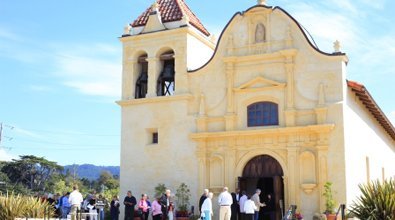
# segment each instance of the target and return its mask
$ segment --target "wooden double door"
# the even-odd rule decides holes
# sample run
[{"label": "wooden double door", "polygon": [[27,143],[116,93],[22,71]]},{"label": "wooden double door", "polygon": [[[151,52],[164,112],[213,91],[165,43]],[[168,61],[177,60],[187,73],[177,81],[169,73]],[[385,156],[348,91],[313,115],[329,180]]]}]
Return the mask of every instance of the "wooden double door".
[{"label": "wooden double door", "polygon": [[[272,157],[268,155],[261,155],[255,157],[248,162],[243,171],[243,175],[239,179],[238,185],[241,191],[246,191],[248,195],[253,195],[257,188],[261,190],[260,198],[262,203],[263,202],[267,201],[268,195],[270,194],[272,198],[274,205],[270,208],[262,208],[260,212],[260,220],[264,220],[268,219],[273,220],[280,220],[283,214],[284,200],[284,190],[283,171],[281,165]],[[269,211],[273,212],[274,219],[270,219],[268,214]]]}]

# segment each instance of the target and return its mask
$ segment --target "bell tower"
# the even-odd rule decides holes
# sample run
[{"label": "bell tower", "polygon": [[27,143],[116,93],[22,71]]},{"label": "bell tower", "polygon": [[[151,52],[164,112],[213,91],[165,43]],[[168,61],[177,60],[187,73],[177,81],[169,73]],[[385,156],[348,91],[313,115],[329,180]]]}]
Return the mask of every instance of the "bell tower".
[{"label": "bell tower", "polygon": [[200,21],[183,0],[157,0],[149,7],[133,22],[125,26],[123,35],[120,39],[123,45],[123,62],[122,85],[122,101],[137,99],[151,98],[163,96],[169,96],[189,94],[188,81],[188,70],[197,68],[204,64],[209,58],[212,55],[215,45],[211,40],[210,34]]}]

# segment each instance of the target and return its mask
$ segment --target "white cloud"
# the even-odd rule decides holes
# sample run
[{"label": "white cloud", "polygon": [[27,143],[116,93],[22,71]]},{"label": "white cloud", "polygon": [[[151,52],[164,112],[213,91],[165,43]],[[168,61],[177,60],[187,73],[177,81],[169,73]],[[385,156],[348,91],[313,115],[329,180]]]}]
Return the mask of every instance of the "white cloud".
[{"label": "white cloud", "polygon": [[290,6],[293,12],[293,16],[303,25],[312,36],[320,49],[326,52],[333,52],[333,42],[339,40],[346,48],[353,47],[360,42],[360,30],[354,20],[349,18],[345,13],[341,13],[336,10],[328,8],[324,8],[321,6],[312,4],[298,3]]},{"label": "white cloud", "polygon": [[23,39],[20,36],[9,30],[3,27],[0,27],[0,39],[12,41],[20,41]]},{"label": "white cloud", "polygon": [[11,161],[12,159],[16,159],[19,158],[15,156],[8,153],[4,148],[0,148],[0,161]]},{"label": "white cloud", "polygon": [[[117,98],[120,96],[121,84],[121,72],[122,68],[120,60],[121,52],[115,57],[117,58],[102,56],[103,53],[111,52],[115,54],[119,51],[108,45],[99,45],[97,48],[95,46],[77,49],[73,52],[63,52],[55,59],[56,66],[56,70],[55,74],[63,81],[62,84],[77,90],[81,93],[88,95]],[[88,50],[90,54],[86,54]]]},{"label": "white cloud", "polygon": [[25,137],[27,137],[39,139],[43,139],[44,137],[41,135],[31,131],[17,127],[18,126],[14,126],[12,129],[12,131],[16,133],[18,135]]}]

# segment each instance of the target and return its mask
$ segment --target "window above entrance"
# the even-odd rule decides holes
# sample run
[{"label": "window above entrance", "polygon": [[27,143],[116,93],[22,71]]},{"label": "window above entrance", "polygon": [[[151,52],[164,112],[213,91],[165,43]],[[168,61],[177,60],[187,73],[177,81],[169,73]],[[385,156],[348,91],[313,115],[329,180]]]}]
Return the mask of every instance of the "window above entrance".
[{"label": "window above entrance", "polygon": [[277,125],[279,124],[278,115],[278,104],[271,102],[258,102],[252,104],[247,107],[247,119],[248,127],[263,126],[268,126]]}]

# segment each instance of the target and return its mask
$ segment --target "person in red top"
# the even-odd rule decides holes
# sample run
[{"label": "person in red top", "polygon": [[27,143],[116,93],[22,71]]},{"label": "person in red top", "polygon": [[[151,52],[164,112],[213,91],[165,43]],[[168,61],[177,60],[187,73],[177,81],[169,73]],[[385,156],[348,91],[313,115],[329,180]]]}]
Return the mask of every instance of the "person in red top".
[{"label": "person in red top", "polygon": [[142,196],[138,204],[138,209],[140,209],[142,211],[141,220],[146,220],[148,219],[149,207],[147,201],[147,194],[142,194]]}]

